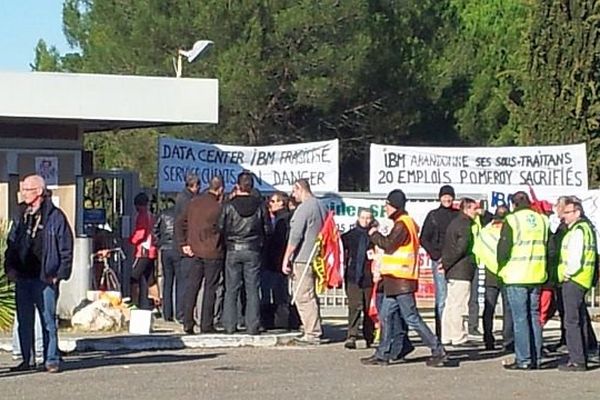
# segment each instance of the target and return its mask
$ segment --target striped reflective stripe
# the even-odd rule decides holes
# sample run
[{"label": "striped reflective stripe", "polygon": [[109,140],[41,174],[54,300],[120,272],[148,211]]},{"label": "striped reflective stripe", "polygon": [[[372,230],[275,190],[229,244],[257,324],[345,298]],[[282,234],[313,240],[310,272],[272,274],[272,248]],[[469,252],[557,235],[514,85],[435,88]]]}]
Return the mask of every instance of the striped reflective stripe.
[{"label": "striped reflective stripe", "polygon": [[546,242],[543,240],[519,240],[514,243],[516,245],[545,245]]},{"label": "striped reflective stripe", "polygon": [[513,257],[512,256],[511,261],[541,261],[546,260],[546,256],[524,256],[522,257]]}]

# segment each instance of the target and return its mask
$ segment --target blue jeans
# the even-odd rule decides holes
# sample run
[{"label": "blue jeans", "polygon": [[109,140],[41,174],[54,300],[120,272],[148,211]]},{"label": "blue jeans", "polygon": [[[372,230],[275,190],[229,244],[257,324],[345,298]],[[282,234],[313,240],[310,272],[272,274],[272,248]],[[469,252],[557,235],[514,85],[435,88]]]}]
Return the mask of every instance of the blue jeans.
[{"label": "blue jeans", "polygon": [[539,306],[540,290],[539,286],[506,285],[506,292],[513,318],[514,335],[515,355],[517,364],[522,365],[533,365],[538,366],[541,362],[542,336],[542,332],[539,315]]},{"label": "blue jeans", "polygon": [[[393,296],[386,296],[382,305],[382,309],[388,316],[399,311],[400,316],[404,319],[408,327],[416,331],[425,345],[431,349],[433,356],[440,356],[446,353],[438,338],[433,333],[425,323],[420,315],[416,305],[415,297],[414,293]],[[386,329],[384,323],[384,330]],[[391,324],[386,325],[391,326]]]},{"label": "blue jeans", "polygon": [[447,295],[447,281],[444,272],[438,271],[438,268],[440,264],[439,261],[431,260],[432,272],[435,290],[435,327],[437,336],[441,338],[441,327],[442,325],[441,320],[445,306]]},{"label": "blue jeans", "polygon": [[381,336],[380,343],[376,351],[375,356],[381,360],[392,360],[399,359],[411,352],[414,348],[408,336],[408,327],[401,315],[399,308],[394,297],[383,297],[382,300],[379,313],[379,318],[381,322]]},{"label": "blue jeans", "polygon": [[[16,300],[20,349],[32,349],[34,338],[35,308],[37,309],[41,316],[44,350],[44,361],[46,366],[51,365],[59,365],[60,361],[60,357],[58,347],[58,343],[56,319],[56,305],[58,294],[58,289],[56,285],[46,283],[38,279],[26,279],[18,278],[16,285]],[[22,358],[24,363],[30,365],[31,351],[22,351]]]}]

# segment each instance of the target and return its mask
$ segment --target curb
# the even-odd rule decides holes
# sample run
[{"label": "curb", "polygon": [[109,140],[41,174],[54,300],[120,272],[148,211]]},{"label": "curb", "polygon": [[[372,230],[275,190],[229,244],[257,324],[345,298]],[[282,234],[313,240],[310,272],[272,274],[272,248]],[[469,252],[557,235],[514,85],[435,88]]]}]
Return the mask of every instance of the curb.
[{"label": "curb", "polygon": [[[226,335],[222,334],[198,335],[168,334],[142,335],[127,335],[92,338],[59,338],[59,349],[66,353],[76,353],[102,351],[122,351],[126,350],[139,351],[192,349],[205,348],[271,347],[288,345],[296,338],[301,337],[301,333],[266,334],[255,336],[243,334]],[[8,338],[0,338],[0,351],[12,352],[12,340]]]}]

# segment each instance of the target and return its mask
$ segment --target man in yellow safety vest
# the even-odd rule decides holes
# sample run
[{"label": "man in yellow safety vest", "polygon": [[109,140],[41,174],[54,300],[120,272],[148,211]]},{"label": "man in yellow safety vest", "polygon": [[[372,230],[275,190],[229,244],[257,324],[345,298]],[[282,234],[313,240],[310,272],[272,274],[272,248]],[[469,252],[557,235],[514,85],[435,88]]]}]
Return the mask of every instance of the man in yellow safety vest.
[{"label": "man in yellow safety vest", "polygon": [[503,321],[503,348],[507,351],[513,351],[512,317],[504,289],[502,284],[498,278],[497,245],[500,239],[501,230],[503,225],[505,216],[509,213],[508,207],[504,205],[498,206],[491,222],[481,229],[480,234],[476,237],[473,252],[479,261],[485,268],[485,300],[483,316],[483,337],[486,350],[495,350],[495,339],[493,335],[493,323],[495,310],[499,295],[502,291]]},{"label": "man in yellow safety vest", "polygon": [[595,231],[588,219],[584,218],[581,200],[575,197],[568,197],[565,201],[565,206],[563,212],[563,220],[567,227],[567,231],[562,241],[561,245],[558,268],[558,279],[562,284],[562,296],[564,307],[564,321],[569,359],[566,364],[559,365],[558,369],[562,371],[585,371],[587,368],[585,335],[582,329],[584,325],[583,319],[587,312],[587,306],[585,300],[585,294],[593,286],[594,278],[597,272],[596,267],[597,249]]},{"label": "man in yellow safety vest", "polygon": [[540,287],[547,280],[546,265],[546,255],[548,235],[548,225],[547,218],[532,210],[530,199],[525,192],[520,191],[513,195],[513,203],[514,211],[506,217],[497,249],[497,257],[499,269],[499,276],[506,287],[506,292],[513,318],[513,328],[515,340],[515,361],[504,365],[505,369],[516,370],[537,369],[541,365],[542,334],[539,316]]}]

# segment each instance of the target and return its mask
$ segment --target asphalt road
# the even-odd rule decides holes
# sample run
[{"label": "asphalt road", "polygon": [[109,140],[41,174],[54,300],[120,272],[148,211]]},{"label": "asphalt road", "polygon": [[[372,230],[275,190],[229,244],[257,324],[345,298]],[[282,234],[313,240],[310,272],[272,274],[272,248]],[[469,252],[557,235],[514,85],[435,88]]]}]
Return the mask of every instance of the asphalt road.
[{"label": "asphalt road", "polygon": [[545,370],[516,372],[502,370],[501,361],[507,357],[496,352],[483,352],[479,349],[451,351],[451,365],[443,368],[427,368],[424,362],[430,352],[421,346],[410,356],[411,362],[385,367],[360,365],[359,358],[371,354],[371,350],[346,351],[340,342],[312,348],[285,347],[260,349],[253,348],[116,353],[89,353],[65,357],[64,371],[58,374],[39,372],[17,374],[8,372],[8,367],[15,364],[9,353],[0,353],[0,399],[41,399],[45,400],[92,399],[142,399],[146,400],[213,399],[225,400],[230,399],[415,399],[592,399],[600,399],[600,370],[596,369],[583,373],[561,373],[556,370],[557,358],[547,359]]}]

